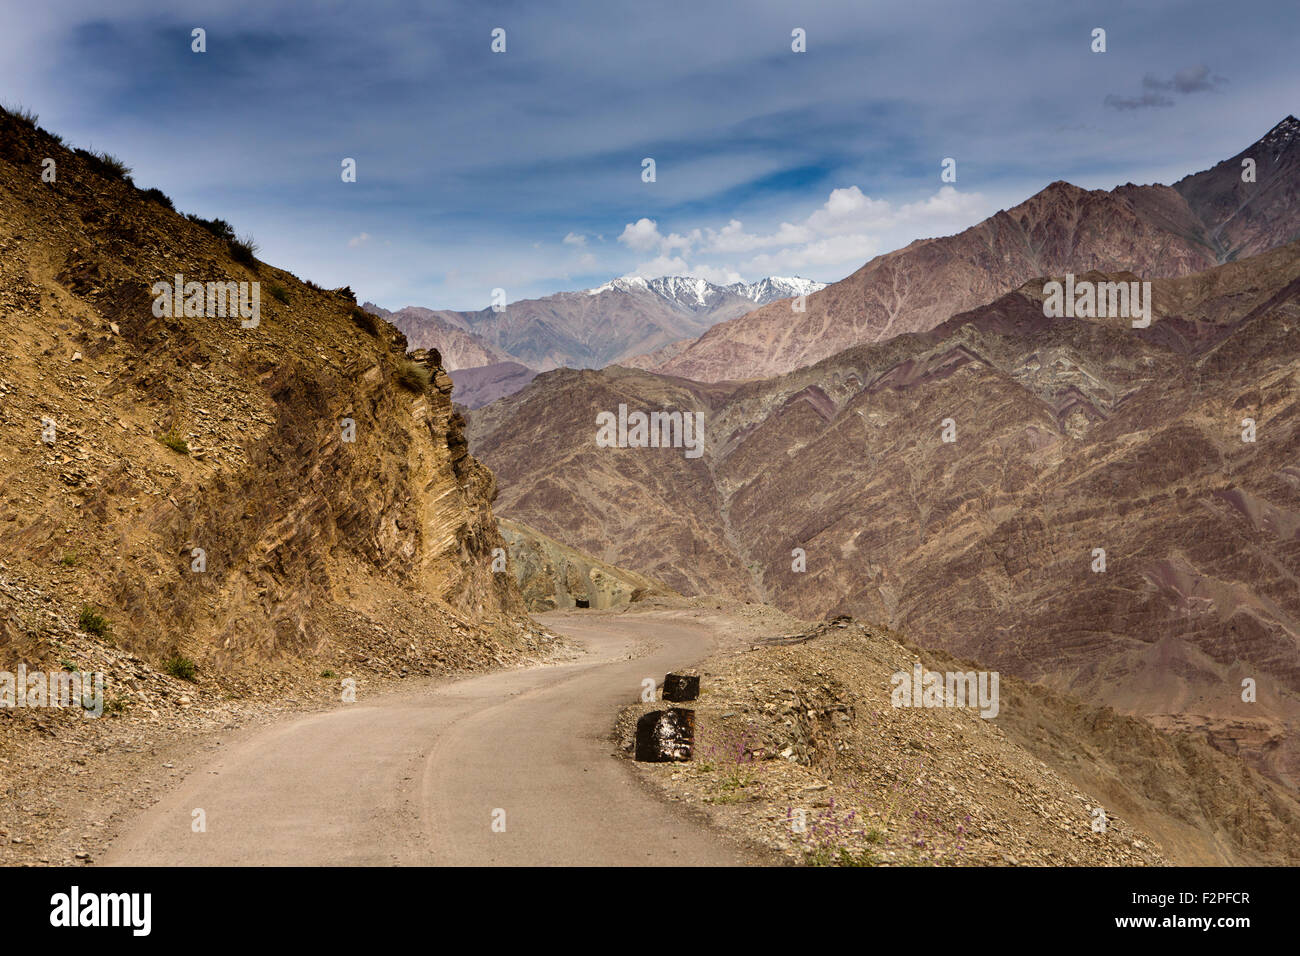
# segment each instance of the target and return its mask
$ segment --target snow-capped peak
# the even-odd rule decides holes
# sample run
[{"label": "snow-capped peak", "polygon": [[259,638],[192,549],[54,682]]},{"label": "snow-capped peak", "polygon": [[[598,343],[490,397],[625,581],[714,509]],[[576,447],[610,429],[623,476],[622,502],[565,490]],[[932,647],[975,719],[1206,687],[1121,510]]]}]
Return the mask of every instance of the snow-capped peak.
[{"label": "snow-capped peak", "polygon": [[718,285],[701,278],[688,276],[665,276],[649,279],[638,276],[624,276],[586,291],[589,296],[619,290],[627,293],[650,292],[680,306],[693,310],[710,308],[729,295],[739,296],[761,305],[781,299],[809,294],[825,287],[825,283],[798,277],[766,277],[751,283],[739,282],[726,285]]}]

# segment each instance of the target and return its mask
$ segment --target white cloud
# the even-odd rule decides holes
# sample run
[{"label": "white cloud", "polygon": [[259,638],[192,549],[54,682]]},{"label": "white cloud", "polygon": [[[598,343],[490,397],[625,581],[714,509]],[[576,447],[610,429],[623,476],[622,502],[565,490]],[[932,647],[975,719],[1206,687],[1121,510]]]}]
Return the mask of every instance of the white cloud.
[{"label": "white cloud", "polygon": [[754,257],[742,266],[745,272],[754,276],[802,274],[804,270],[849,263],[862,264],[881,251],[881,242],[877,239],[863,233],[822,238],[812,242],[790,247],[771,253],[763,253]]},{"label": "white cloud", "polygon": [[632,250],[639,252],[647,252],[661,244],[664,238],[659,232],[656,222],[647,218],[643,218],[634,223],[628,223],[617,240]]},{"label": "white cloud", "polygon": [[369,241],[372,237],[367,233],[363,232],[349,239],[347,244],[351,248],[357,248]]},{"label": "white cloud", "polygon": [[564,244],[582,247],[586,245],[587,239],[585,235],[569,232],[562,240]]},{"label": "white cloud", "polygon": [[690,268],[684,259],[679,256],[667,256],[661,255],[647,262],[640,263],[628,274],[648,278],[653,278],[668,275],[691,275]]},{"label": "white cloud", "polygon": [[[784,221],[771,232],[748,232],[741,220],[732,218],[721,229],[695,228],[683,233],[662,234],[657,221],[645,218],[626,225],[618,241],[636,253],[654,253],[653,258],[639,263],[632,274],[649,278],[664,275],[693,275],[715,281],[731,282],[775,274],[829,274],[859,267],[873,256],[918,237],[956,231],[975,222],[984,214],[985,199],[977,193],[962,193],[949,184],[923,200],[896,206],[887,200],[871,198],[855,185],[833,189],[824,203],[799,222]],[[748,259],[738,263],[733,257],[749,255]]]}]

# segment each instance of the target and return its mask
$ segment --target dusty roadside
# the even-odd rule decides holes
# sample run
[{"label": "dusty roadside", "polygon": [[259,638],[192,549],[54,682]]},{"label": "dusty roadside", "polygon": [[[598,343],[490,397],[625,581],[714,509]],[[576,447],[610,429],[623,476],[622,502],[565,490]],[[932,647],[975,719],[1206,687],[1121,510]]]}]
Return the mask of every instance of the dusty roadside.
[{"label": "dusty roadside", "polygon": [[[911,669],[916,656],[882,633],[854,622],[840,621],[773,635],[755,627],[749,649],[722,653],[703,663],[701,698],[693,704],[697,721],[696,757],[688,763],[630,763],[634,773],[670,799],[700,809],[714,826],[798,862],[816,865],[1158,865],[1167,862],[1152,837],[1111,813],[1103,830],[1095,826],[1101,802],[1075,788],[972,710],[899,708],[890,706],[890,674]],[[636,717],[663,702],[628,708],[619,720],[618,735],[625,756],[631,749]]]},{"label": "dusty roadside", "polygon": [[125,821],[152,804],[221,748],[231,746],[261,727],[290,717],[339,707],[349,685],[359,700],[393,689],[433,688],[483,670],[521,667],[567,660],[574,654],[568,642],[534,624],[500,642],[430,603],[428,621],[360,629],[354,616],[338,623],[348,636],[305,660],[235,675],[212,676],[200,671],[193,681],[179,679],[107,641],[78,631],[75,607],[31,585],[21,574],[0,564],[0,592],[9,622],[40,629],[45,660],[33,667],[104,674],[104,714],[93,719],[74,709],[0,707],[0,865],[77,865],[94,863]]}]

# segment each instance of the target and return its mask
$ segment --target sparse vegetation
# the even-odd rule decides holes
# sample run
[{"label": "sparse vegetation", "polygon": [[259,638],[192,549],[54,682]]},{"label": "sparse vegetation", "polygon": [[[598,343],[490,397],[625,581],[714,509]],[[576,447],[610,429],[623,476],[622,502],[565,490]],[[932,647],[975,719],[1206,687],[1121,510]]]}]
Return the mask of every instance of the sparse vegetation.
[{"label": "sparse vegetation", "polygon": [[110,622],[91,606],[87,605],[81,608],[78,621],[79,628],[88,633],[102,637],[107,635],[110,630]]},{"label": "sparse vegetation", "polygon": [[371,313],[359,307],[354,307],[350,313],[352,320],[357,327],[371,336],[378,336],[380,331],[378,318]]},{"label": "sparse vegetation", "polygon": [[331,669],[326,669],[321,672],[320,676],[327,679],[336,677],[336,673]]},{"label": "sparse vegetation", "polygon": [[190,450],[187,442],[173,431],[160,435],[157,439],[159,442],[172,450],[182,454],[188,455]]},{"label": "sparse vegetation", "polygon": [[18,105],[0,105],[1,109],[20,122],[33,128],[37,128],[39,117],[35,112]]},{"label": "sparse vegetation", "polygon": [[74,662],[66,658],[62,658],[59,663],[61,668],[66,672],[78,672],[78,667]]},{"label": "sparse vegetation", "polygon": [[131,182],[131,169],[121,160],[107,152],[76,148],[75,153],[87,161],[96,172],[107,178]]},{"label": "sparse vegetation", "polygon": [[169,209],[174,211],[175,207],[172,200],[164,193],[159,189],[155,187],[143,190],[144,197],[150,201],[160,204]]},{"label": "sparse vegetation", "polygon": [[429,370],[422,365],[408,359],[403,359],[398,362],[396,373],[397,380],[401,386],[415,392],[422,392],[429,386],[431,379]]},{"label": "sparse vegetation", "polygon": [[163,662],[163,668],[166,673],[179,679],[195,683],[198,669],[196,664],[193,660],[177,652]]},{"label": "sparse vegetation", "polygon": [[80,556],[74,551],[68,551],[63,554],[59,561],[60,565],[66,567],[76,567],[80,562]]},{"label": "sparse vegetation", "polygon": [[251,235],[228,240],[228,246],[231,257],[242,264],[251,265],[256,263],[255,255],[259,248]]},{"label": "sparse vegetation", "polygon": [[284,304],[288,304],[289,296],[287,289],[283,286],[279,284],[271,284],[268,288],[268,293],[271,297]]},{"label": "sparse vegetation", "polygon": [[207,231],[217,238],[227,242],[235,241],[236,237],[233,226],[228,222],[219,218],[208,220],[191,213],[187,213],[185,218]]}]

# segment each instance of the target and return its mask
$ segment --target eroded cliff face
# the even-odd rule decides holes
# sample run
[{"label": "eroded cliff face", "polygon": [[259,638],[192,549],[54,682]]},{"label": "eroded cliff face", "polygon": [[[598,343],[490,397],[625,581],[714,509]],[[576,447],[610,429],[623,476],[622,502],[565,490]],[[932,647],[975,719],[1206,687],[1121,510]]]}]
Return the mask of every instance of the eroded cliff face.
[{"label": "eroded cliff face", "polygon": [[[211,672],[236,675],[253,665],[291,665],[303,656],[344,651],[436,669],[502,660],[521,646],[523,603],[511,577],[491,572],[493,548],[505,547],[492,516],[493,476],[469,452],[437,353],[405,357],[406,340],[388,324],[359,310],[349,290],[328,291],[245,255],[203,225],[189,221],[91,158],[68,151],[44,133],[0,112],[0,472],[0,572],[10,586],[0,590],[0,658],[50,658],[50,634],[67,626],[67,608],[91,607],[110,623],[104,639],[149,661],[180,652]],[[157,283],[256,283],[260,302],[255,321],[200,295],[193,308],[159,308]],[[46,157],[55,160],[55,181],[41,180]]]},{"label": "eroded cliff face", "polygon": [[675,595],[668,586],[649,577],[608,564],[567,546],[521,523],[499,519],[499,527],[508,546],[509,568],[520,588],[529,610],[541,612],[562,608],[608,609],[653,596]]}]

